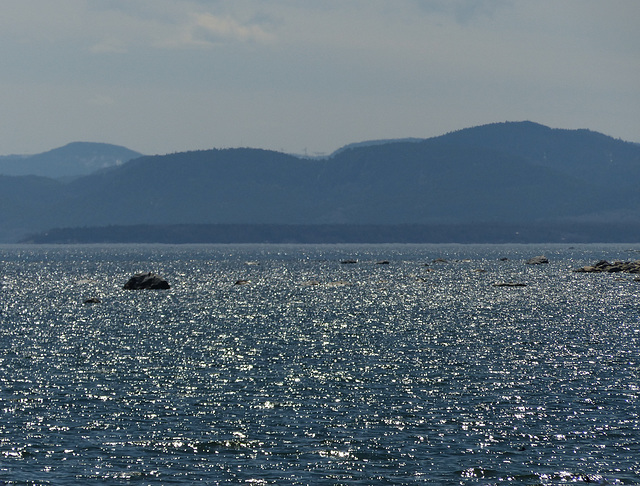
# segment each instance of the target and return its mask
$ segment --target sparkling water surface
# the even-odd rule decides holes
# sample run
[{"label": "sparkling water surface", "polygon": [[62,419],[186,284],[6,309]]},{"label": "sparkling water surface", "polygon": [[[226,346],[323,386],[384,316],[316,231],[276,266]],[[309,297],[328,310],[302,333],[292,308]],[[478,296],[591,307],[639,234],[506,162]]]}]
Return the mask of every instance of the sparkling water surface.
[{"label": "sparkling water surface", "polygon": [[[640,260],[640,245],[309,245],[111,246],[0,246],[0,484],[416,484],[473,485],[640,484],[640,285],[635,274],[577,274],[570,270],[601,260]],[[133,291],[121,289],[129,277],[138,272],[156,272],[170,281],[171,290]],[[526,266],[526,259],[544,253],[551,263]],[[494,287],[503,282],[524,283],[525,287]],[[94,296],[101,304],[83,303]]]}]

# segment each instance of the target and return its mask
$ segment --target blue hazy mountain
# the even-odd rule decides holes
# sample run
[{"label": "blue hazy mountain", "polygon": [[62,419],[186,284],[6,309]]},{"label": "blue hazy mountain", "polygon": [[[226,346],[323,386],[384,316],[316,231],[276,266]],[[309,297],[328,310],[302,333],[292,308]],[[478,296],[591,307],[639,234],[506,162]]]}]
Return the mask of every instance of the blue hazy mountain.
[{"label": "blue hazy mountain", "polygon": [[120,165],[134,158],[140,157],[142,154],[121,146],[103,143],[79,142],[73,142],[59,148],[35,155],[20,155],[0,156],[0,174],[14,176],[33,175],[54,178],[63,178],[87,175],[96,171]]},{"label": "blue hazy mountain", "polygon": [[[586,130],[559,130],[528,122],[512,122],[475,127],[428,139],[389,140],[350,145],[326,158],[310,159],[262,149],[217,149],[137,158],[109,170],[62,183],[40,178],[0,178],[0,221],[6,239],[20,233],[43,231],[57,227],[93,227],[113,225],[182,225],[189,224],[336,225],[458,225],[608,223],[640,225],[640,146]],[[20,184],[20,195],[7,187]]]}]

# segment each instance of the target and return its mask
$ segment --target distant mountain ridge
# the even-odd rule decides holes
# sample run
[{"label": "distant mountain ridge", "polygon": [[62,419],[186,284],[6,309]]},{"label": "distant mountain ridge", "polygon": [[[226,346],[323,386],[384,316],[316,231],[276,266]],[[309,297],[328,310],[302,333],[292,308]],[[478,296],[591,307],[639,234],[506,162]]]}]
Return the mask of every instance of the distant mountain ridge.
[{"label": "distant mountain ridge", "polygon": [[608,180],[619,174],[631,175],[628,182],[634,183],[640,180],[640,155],[638,151],[639,144],[624,141],[586,129],[571,130],[550,128],[540,124],[528,122],[510,122],[490,124],[449,133],[435,138],[445,143],[461,146],[485,148],[520,156],[530,161],[536,165],[555,168],[584,179],[592,179]]},{"label": "distant mountain ridge", "polygon": [[499,224],[516,226],[553,224],[555,228],[573,224],[640,225],[640,146],[586,130],[560,130],[529,122],[506,122],[474,127],[423,140],[410,139],[350,144],[327,158],[313,159],[260,149],[216,149],[137,158],[112,169],[64,182],[39,177],[0,177],[0,238],[12,242],[29,234],[64,227],[101,227],[135,225],[323,225],[327,227],[405,225],[455,225],[458,230]]},{"label": "distant mountain ridge", "polygon": [[103,143],[85,142],[73,142],[64,146],[43,153],[32,155],[16,155],[0,156],[0,175],[18,176],[31,175],[54,178],[73,177],[87,175],[96,171],[124,164],[130,160],[141,156],[142,154],[121,146]]},{"label": "distant mountain ridge", "polygon": [[343,152],[348,150],[371,146],[385,145],[392,143],[413,143],[422,142],[427,140],[423,138],[419,138],[409,137],[410,138],[390,139],[370,140],[361,142],[357,142],[348,144],[338,149],[328,156],[320,157],[317,158],[329,158],[334,157]]}]

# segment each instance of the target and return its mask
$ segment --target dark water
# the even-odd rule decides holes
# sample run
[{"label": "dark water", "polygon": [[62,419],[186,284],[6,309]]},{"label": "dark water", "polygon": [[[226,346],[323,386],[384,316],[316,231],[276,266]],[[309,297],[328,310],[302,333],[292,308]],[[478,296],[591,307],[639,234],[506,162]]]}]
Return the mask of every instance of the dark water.
[{"label": "dark water", "polygon": [[[640,260],[640,246],[503,246],[391,245],[387,246],[174,246],[0,247],[0,408],[0,481],[9,484],[413,484],[472,485],[640,484],[640,282],[626,274],[577,274],[570,270],[602,259]],[[154,270],[172,283],[169,291],[122,291],[131,273]],[[550,259],[549,265],[524,265],[526,258],[544,254]],[[491,284],[510,281],[528,285],[502,289]],[[101,304],[83,304],[89,297],[99,297]],[[239,279],[251,281],[246,285],[233,285]]]}]

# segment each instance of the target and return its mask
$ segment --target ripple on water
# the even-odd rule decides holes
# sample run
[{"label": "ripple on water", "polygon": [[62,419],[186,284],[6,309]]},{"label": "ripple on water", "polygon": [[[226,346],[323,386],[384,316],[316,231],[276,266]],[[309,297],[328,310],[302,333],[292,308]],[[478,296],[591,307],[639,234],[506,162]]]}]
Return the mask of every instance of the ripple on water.
[{"label": "ripple on water", "polygon": [[[82,484],[95,479],[115,484],[132,482],[189,484],[206,478],[224,482],[315,484],[564,484],[568,483],[635,484],[640,482],[638,401],[640,324],[637,302],[638,289],[607,275],[572,274],[570,270],[621,249],[435,246],[392,245],[376,247],[125,247],[78,247],[2,249],[0,261],[2,336],[0,340],[0,399],[4,417],[0,426],[1,482]],[[131,273],[148,269],[161,273],[173,286],[166,292],[126,292],[121,287]],[[525,266],[525,256],[544,253],[552,260],[548,266]],[[508,289],[491,286],[500,281],[524,281],[528,287]],[[84,306],[84,298],[96,296],[102,303]],[[355,265],[340,264],[346,258],[358,260]],[[234,286],[241,278],[251,284]],[[430,263],[441,256],[448,262]]]}]

